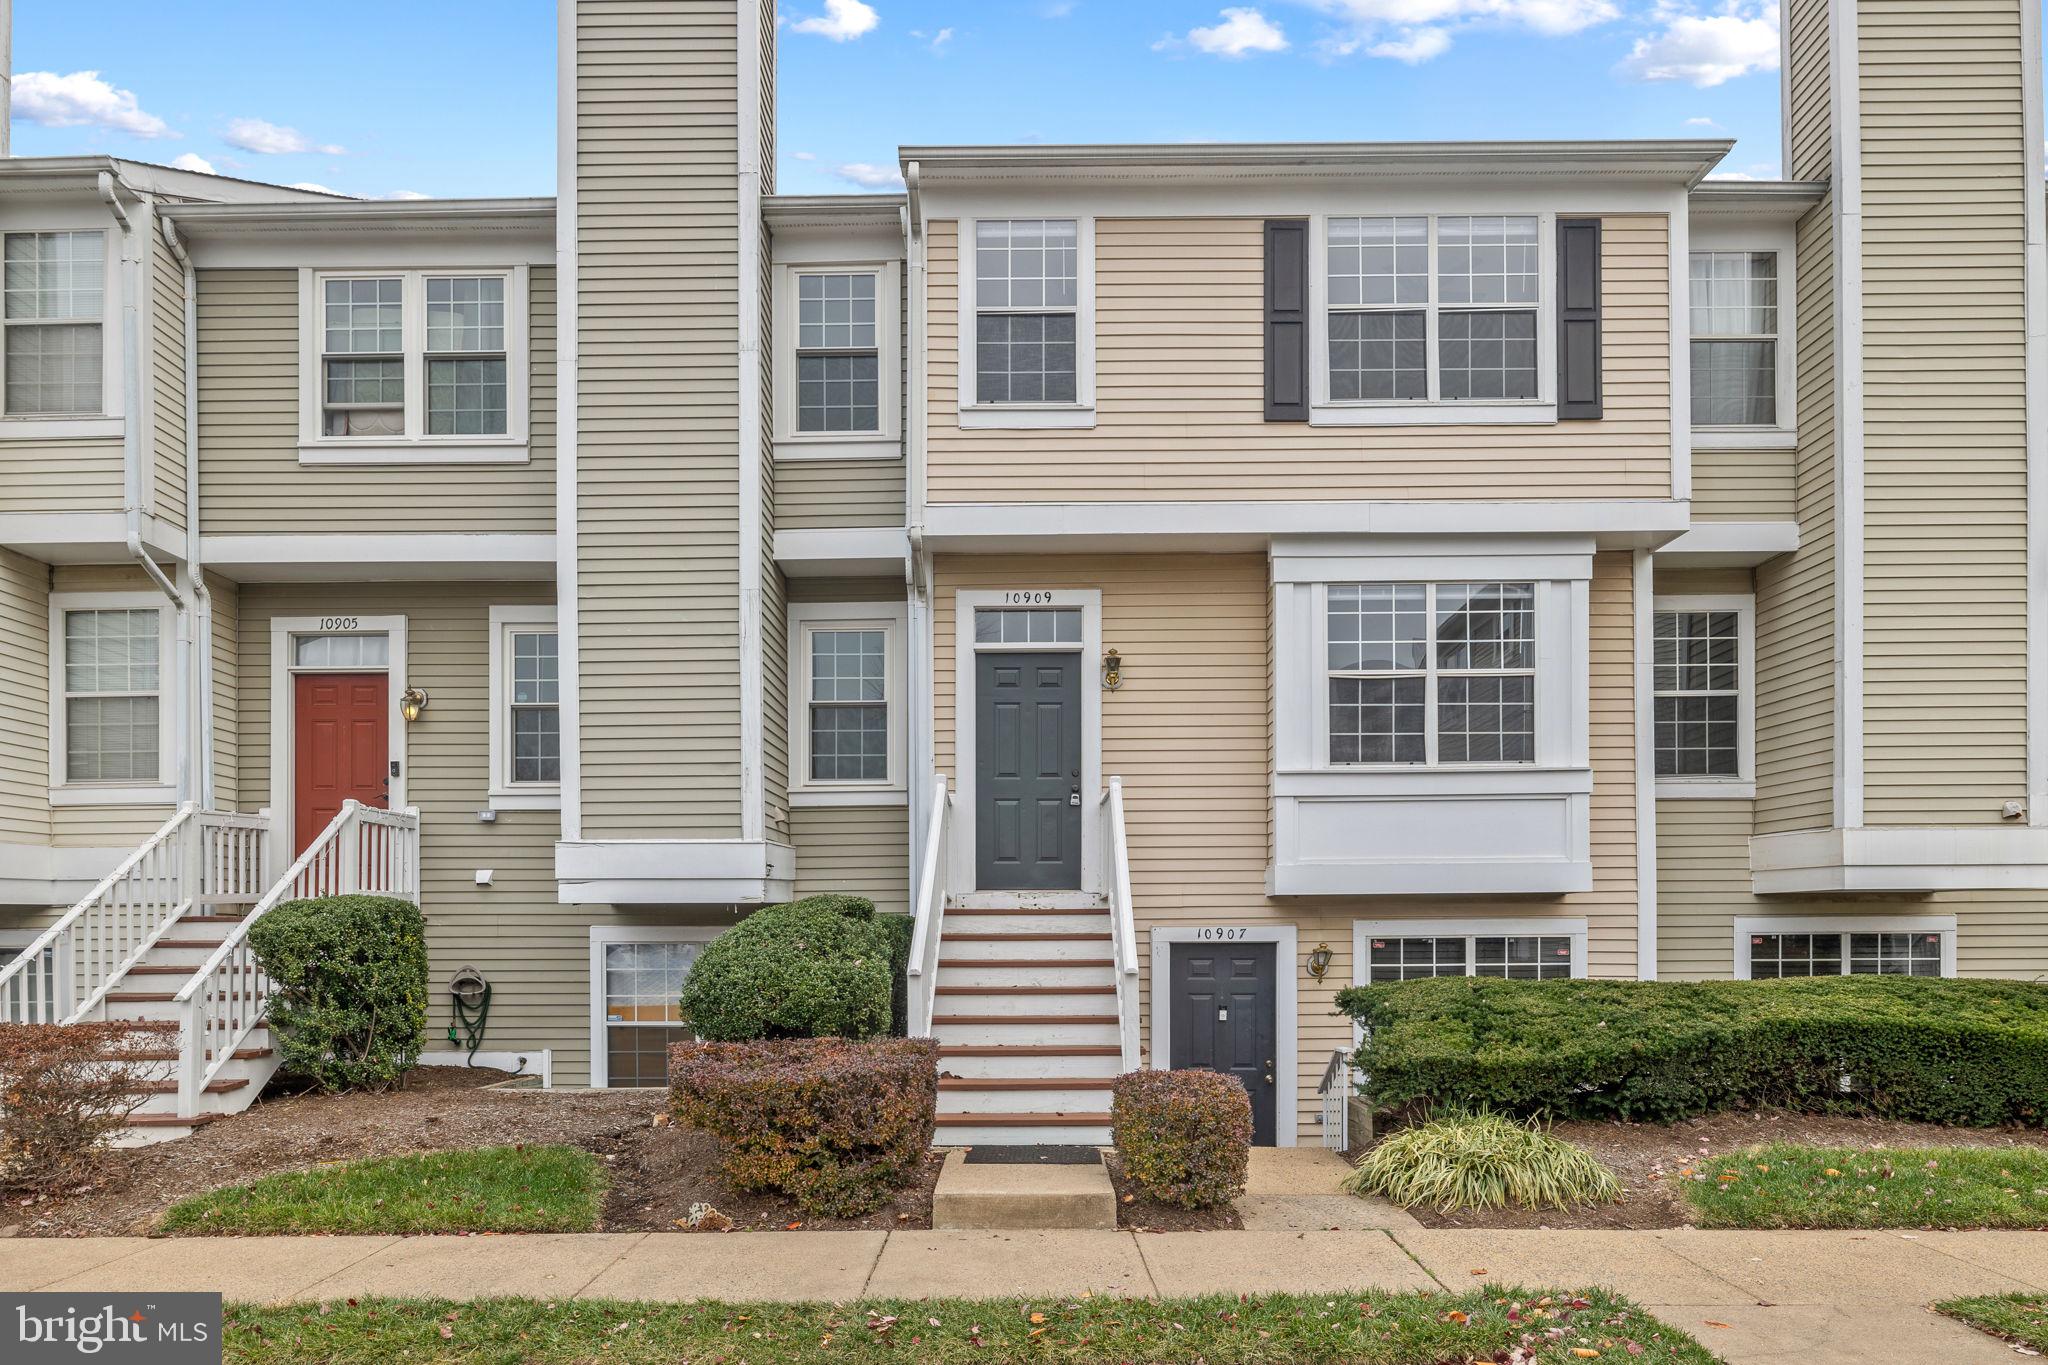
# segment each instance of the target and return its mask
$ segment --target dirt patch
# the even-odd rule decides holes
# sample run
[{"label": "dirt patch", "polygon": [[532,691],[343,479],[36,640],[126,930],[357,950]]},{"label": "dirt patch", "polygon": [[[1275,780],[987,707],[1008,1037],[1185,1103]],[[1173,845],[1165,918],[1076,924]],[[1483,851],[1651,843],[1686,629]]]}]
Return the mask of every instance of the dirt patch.
[{"label": "dirt patch", "polygon": [[1621,1202],[1566,1211],[1509,1209],[1443,1214],[1425,1206],[1409,1210],[1425,1227],[1523,1229],[1662,1229],[1688,1225],[1690,1214],[1679,1193],[1680,1172],[1708,1159],[1769,1142],[1855,1148],[1941,1146],[2048,1148],[2048,1131],[2012,1128],[1974,1129],[1849,1117],[1832,1117],[1767,1111],[1717,1115],[1670,1125],[1581,1122],[1558,1123],[1551,1132],[1586,1149],[1615,1173],[1624,1190]]},{"label": "dirt patch", "polygon": [[1126,1230],[1155,1232],[1237,1230],[1242,1229],[1242,1219],[1235,1207],[1228,1205],[1212,1209],[1189,1209],[1157,1200],[1149,1196],[1124,1172],[1115,1151],[1104,1151],[1104,1162],[1117,1195],[1119,1227]]},{"label": "dirt patch", "polygon": [[167,1207],[185,1197],[270,1174],[367,1157],[485,1145],[557,1143],[581,1147],[603,1158],[612,1172],[603,1230],[675,1230],[693,1202],[708,1202],[746,1229],[779,1229],[800,1220],[809,1228],[928,1227],[938,1161],[929,1163],[923,1180],[882,1211],[863,1220],[808,1220],[782,1200],[733,1192],[714,1170],[715,1144],[709,1137],[655,1121],[666,1109],[666,1093],[659,1090],[552,1091],[485,1088],[505,1076],[493,1070],[423,1066],[408,1075],[404,1089],[376,1095],[329,1096],[306,1094],[267,1097],[240,1115],[205,1127],[186,1139],[109,1153],[96,1184],[64,1198],[27,1201],[11,1197],[0,1211],[0,1235],[55,1236],[148,1234]]}]

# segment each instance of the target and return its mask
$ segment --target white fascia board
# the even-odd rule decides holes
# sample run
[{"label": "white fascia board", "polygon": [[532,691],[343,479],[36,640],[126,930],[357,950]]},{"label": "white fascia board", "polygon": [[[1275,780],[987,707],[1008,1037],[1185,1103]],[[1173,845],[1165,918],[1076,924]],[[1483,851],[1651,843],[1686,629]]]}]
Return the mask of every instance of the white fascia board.
[{"label": "white fascia board", "polygon": [[1694,522],[1692,528],[1655,551],[1655,563],[1658,568],[1752,567],[1778,555],[1795,552],[1801,544],[1798,523],[1789,521],[1722,521]]},{"label": "white fascia board", "polygon": [[907,531],[901,527],[790,529],[776,531],[773,550],[775,561],[789,577],[832,577],[895,576],[903,574],[911,552]]},{"label": "white fascia board", "polygon": [[676,840],[565,840],[555,843],[555,875],[559,884],[558,899],[562,904],[766,904],[788,899],[794,890],[795,852],[789,845],[763,840]]},{"label": "white fascia board", "polygon": [[[97,563],[128,560],[126,525],[122,512],[28,513],[0,512],[0,545],[48,563]],[[146,513],[140,520],[144,544],[164,558],[183,562],[187,549],[185,533]]]},{"label": "white fascia board", "polygon": [[[1557,895],[1591,892],[1593,881],[1591,862],[1574,860],[1506,860],[1456,859],[1430,863],[1318,865],[1313,864],[1269,865],[1267,895],[1277,897],[1340,897],[1354,901],[1387,896],[1432,897],[1446,896]],[[1370,879],[1371,891],[1360,890],[1361,879]]]},{"label": "white fascia board", "polygon": [[935,549],[1044,551],[1178,548],[1176,540],[1190,549],[1262,548],[1275,536],[1324,535],[1343,536],[1573,534],[1593,537],[1600,548],[1655,548],[1689,528],[1689,504],[1669,499],[1607,499],[1572,501],[1262,501],[1023,503],[952,503],[927,505],[925,541]]},{"label": "white fascia board", "polygon": [[2048,888],[2048,828],[2017,825],[1973,827],[1851,828],[1759,836],[1749,841],[1753,890],[1757,894],[1872,893],[1917,893],[1951,890],[2007,890]]},{"label": "white fascia board", "polygon": [[403,576],[442,579],[540,580],[554,577],[557,560],[556,537],[548,533],[359,534],[203,535],[201,539],[203,560],[208,568],[242,582],[371,581]]}]

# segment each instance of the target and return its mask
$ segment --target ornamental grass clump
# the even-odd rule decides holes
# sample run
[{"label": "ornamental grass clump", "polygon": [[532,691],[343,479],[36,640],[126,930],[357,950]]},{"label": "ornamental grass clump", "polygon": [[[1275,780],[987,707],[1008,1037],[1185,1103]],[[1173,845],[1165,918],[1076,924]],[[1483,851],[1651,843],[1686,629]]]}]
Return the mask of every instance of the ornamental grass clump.
[{"label": "ornamental grass clump", "polygon": [[1427,1203],[1442,1211],[1498,1208],[1511,1204],[1527,1208],[1564,1208],[1621,1197],[1617,1178],[1588,1153],[1530,1124],[1489,1112],[1455,1112],[1397,1132],[1361,1158],[1345,1186],[1357,1195],[1380,1195],[1405,1208]]}]

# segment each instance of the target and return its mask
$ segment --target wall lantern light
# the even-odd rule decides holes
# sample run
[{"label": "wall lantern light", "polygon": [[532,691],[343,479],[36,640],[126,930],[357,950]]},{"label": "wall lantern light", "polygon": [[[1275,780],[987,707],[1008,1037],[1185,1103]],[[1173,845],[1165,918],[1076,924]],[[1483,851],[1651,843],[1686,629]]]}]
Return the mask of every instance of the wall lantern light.
[{"label": "wall lantern light", "polygon": [[1320,981],[1324,978],[1331,964],[1333,956],[1332,948],[1325,942],[1319,942],[1307,957],[1307,972],[1313,979]]},{"label": "wall lantern light", "polygon": [[409,687],[401,694],[400,703],[401,714],[408,723],[415,722],[429,705],[429,694],[423,689],[416,687]]},{"label": "wall lantern light", "polygon": [[1116,649],[1112,648],[1107,651],[1102,660],[1102,672],[1103,686],[1106,690],[1115,691],[1121,687],[1123,679],[1123,669],[1126,662]]}]

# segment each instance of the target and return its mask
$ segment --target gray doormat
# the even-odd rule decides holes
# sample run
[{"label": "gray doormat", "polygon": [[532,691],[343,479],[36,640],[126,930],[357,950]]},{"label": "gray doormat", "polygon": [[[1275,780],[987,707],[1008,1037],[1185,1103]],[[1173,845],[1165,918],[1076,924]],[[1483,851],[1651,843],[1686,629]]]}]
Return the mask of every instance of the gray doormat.
[{"label": "gray doormat", "polygon": [[1101,1163],[1101,1154],[1098,1148],[1077,1145],[1003,1146],[981,1145],[968,1148],[964,1161],[970,1164],[1088,1165]]}]

